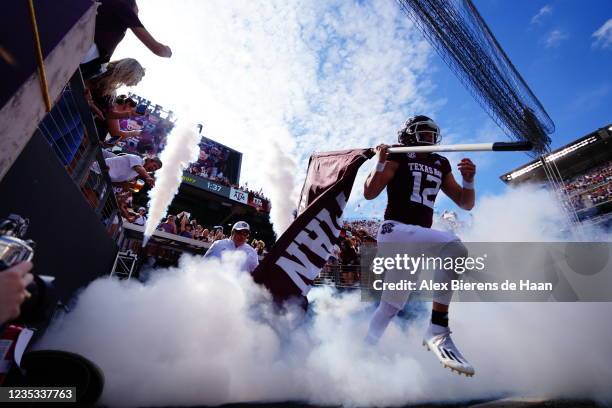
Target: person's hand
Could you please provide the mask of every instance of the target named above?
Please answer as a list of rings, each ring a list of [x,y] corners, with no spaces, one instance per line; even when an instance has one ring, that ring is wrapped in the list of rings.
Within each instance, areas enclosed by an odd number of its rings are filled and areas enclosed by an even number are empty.
[[[381,144],[376,147],[376,152],[378,156],[378,162],[380,163],[384,163],[387,159],[389,146],[385,144]]]
[[[144,180],[150,187],[154,187],[155,185],[155,179],[152,177],[150,176],[144,179]]]
[[[34,276],[28,272],[32,269],[32,263],[28,262],[22,262],[10,268],[0,272],[0,325],[18,317],[20,313],[20,307],[24,300],[30,297],[30,293],[26,289],[27,285],[32,282]]]
[[[463,158],[459,164],[458,163],[458,168],[464,180],[468,182],[473,182],[476,171],[476,167],[471,160],[467,158]]]
[[[172,55],[172,51],[170,47],[166,45],[162,45],[158,53],[158,56],[166,58],[170,58]]]

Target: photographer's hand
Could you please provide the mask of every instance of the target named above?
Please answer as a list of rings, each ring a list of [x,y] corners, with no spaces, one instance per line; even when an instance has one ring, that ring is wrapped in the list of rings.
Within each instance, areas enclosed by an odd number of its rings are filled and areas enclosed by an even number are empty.
[[[1,272],[0,273],[0,325],[18,317],[20,313],[20,307],[24,300],[30,297],[30,293],[26,289],[27,285],[33,281],[33,275],[29,273],[33,265],[29,262],[22,262]]]

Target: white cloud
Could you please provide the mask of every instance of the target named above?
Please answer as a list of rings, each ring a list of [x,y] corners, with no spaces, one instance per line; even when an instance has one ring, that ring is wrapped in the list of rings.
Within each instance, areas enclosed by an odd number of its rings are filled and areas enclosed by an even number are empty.
[[[612,47],[612,18],[606,21],[599,29],[592,34],[593,37],[595,37],[595,41],[593,42],[593,46],[597,47],[606,48]]]
[[[558,47],[561,43],[563,41],[569,38],[569,34],[560,30],[556,29],[552,31],[551,31],[544,40],[544,45],[545,43],[546,48],[554,48]]]
[[[535,24],[540,23],[543,18],[548,15],[551,15],[553,11],[553,7],[550,5],[544,5],[532,18],[530,23]]]
[[[153,55],[129,33],[114,58],[131,56],[140,60],[147,69],[146,77],[135,91],[164,106],[175,110],[181,120],[194,119],[205,123],[204,134],[244,153],[241,180],[254,189],[264,188],[264,193],[272,199],[273,211],[272,218],[278,232],[288,225],[302,183],[308,157],[312,152],[372,146],[382,141],[392,142],[397,129],[409,114],[434,109],[436,105],[428,100],[432,85],[427,81],[430,47],[394,3],[380,0],[362,4],[337,0],[328,2],[247,1],[176,1],[170,9],[164,1],[146,1],[140,4],[142,21],[158,40],[171,46],[175,55],[167,61]]]

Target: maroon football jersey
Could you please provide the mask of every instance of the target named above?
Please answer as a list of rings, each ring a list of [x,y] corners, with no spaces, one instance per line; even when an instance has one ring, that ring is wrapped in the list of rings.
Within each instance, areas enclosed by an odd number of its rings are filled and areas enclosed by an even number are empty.
[[[419,225],[430,229],[433,221],[434,203],[443,180],[447,173],[451,172],[450,162],[444,157],[434,153],[427,153],[407,154],[391,154],[387,160],[399,163],[396,173],[387,186],[388,201],[385,213],[384,220],[395,220],[407,224]]]

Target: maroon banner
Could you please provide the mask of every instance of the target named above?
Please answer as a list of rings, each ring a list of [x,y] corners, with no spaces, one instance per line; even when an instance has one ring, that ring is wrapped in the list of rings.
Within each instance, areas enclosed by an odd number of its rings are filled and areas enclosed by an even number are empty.
[[[310,158],[308,170],[300,199],[299,215],[278,240],[253,274],[254,281],[268,287],[276,303],[282,303],[294,297],[302,305],[307,304],[305,296],[311,288],[313,282],[332,253],[333,247],[340,233],[342,213],[350,195],[357,171],[362,164],[374,155],[373,149],[361,149],[332,152],[316,153]]]

